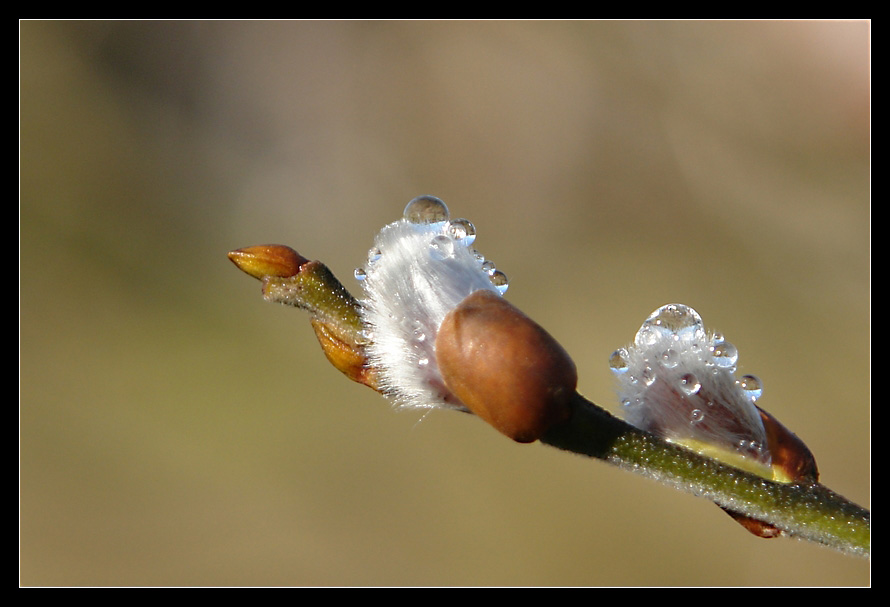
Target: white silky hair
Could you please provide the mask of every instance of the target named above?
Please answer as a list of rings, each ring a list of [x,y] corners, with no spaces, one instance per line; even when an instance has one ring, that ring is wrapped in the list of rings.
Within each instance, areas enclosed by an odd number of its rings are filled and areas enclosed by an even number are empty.
[[[755,376],[744,376],[739,382],[734,375],[738,356],[737,350],[718,333],[707,333],[699,315],[693,308],[680,304],[668,304],[653,312],[638,331],[633,344],[618,350],[612,355],[611,366],[618,379],[618,394],[628,423],[674,442],[696,442],[725,449],[769,466],[771,460],[764,427],[754,401],[760,394],[760,383]]]
[[[413,222],[403,218],[384,227],[376,237],[366,265],[356,271],[365,293],[362,303],[362,315],[366,331],[369,366],[377,370],[382,391],[398,408],[465,408],[446,387],[439,373],[435,355],[436,334],[445,316],[467,296],[480,289],[501,292],[491,279],[493,264],[483,267],[484,258],[471,247],[475,231],[467,220],[423,222]],[[473,231],[469,237],[464,233],[467,225]]]

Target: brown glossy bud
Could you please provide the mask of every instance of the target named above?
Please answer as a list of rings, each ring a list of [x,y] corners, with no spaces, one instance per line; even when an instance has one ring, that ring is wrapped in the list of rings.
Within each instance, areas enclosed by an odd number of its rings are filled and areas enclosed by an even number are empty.
[[[721,508],[748,531],[758,537],[766,539],[770,539],[782,536],[782,531],[776,527],[768,523],[731,510],[721,506]]]
[[[805,443],[770,414],[757,407],[765,430],[771,458],[774,480],[787,483],[814,483],[818,481],[819,475],[815,459]]]
[[[532,442],[538,439],[553,425],[566,420],[570,414],[570,401],[577,386],[577,373],[574,363],[561,345],[540,326],[500,296],[490,291],[480,290],[467,297],[444,318],[436,337],[436,360],[446,386],[473,412],[501,432],[517,442]]]
[[[765,431],[770,454],[773,478],[776,482],[812,484],[818,482],[819,475],[817,465],[814,457],[804,442],[769,413],[757,407]],[[722,508],[751,533],[761,538],[774,538],[782,535],[782,531],[770,524],[734,511]]]
[[[366,385],[378,391],[378,382],[376,372],[373,368],[369,367],[364,349],[352,340],[345,340],[338,337],[338,332],[331,326],[313,317],[311,323],[323,352],[330,363],[350,379],[358,383]]]
[[[308,261],[293,249],[283,245],[258,245],[235,250],[228,253],[229,259],[244,272],[256,278],[261,279],[267,276],[282,277],[289,277],[299,273],[301,266]]]

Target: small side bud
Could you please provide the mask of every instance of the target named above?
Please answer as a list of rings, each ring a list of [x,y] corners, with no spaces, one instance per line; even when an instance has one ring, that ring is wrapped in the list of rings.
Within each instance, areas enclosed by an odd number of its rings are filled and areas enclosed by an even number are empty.
[[[721,506],[722,509],[744,528],[755,536],[766,539],[770,539],[783,536],[783,532],[778,528],[770,524],[734,511]]]
[[[227,254],[229,259],[242,271],[262,281],[263,297],[268,301],[292,306],[308,311],[311,316],[310,321],[325,355],[331,364],[351,379],[377,390],[376,373],[367,366],[367,359],[361,336],[362,327],[358,303],[323,263],[316,261],[310,261],[291,248],[283,245],[258,245],[235,250]]]
[[[240,269],[246,273],[258,279],[262,279],[267,276],[280,277],[288,277],[293,276],[300,272],[301,266],[309,261],[293,249],[283,245],[258,245],[235,250],[228,253],[229,259]]]
[[[771,464],[773,471],[773,480],[786,483],[799,483],[810,484],[818,482],[819,474],[815,458],[805,443],[770,414],[758,407],[759,412],[764,426],[771,456]]]
[[[577,372],[574,363],[559,343],[540,326],[503,298],[491,291],[481,290],[470,294],[444,318],[436,339],[436,358],[446,386],[473,412],[501,432],[516,441],[524,443],[536,441],[552,426],[568,419],[571,411],[570,402],[577,385]]]
[[[368,366],[364,348],[347,337],[344,341],[342,333],[338,334],[335,328],[313,317],[311,323],[317,338],[328,361],[351,380],[365,385],[378,391],[376,371]]]
[[[818,468],[814,457],[805,443],[770,414],[757,406],[765,431],[771,459],[772,480],[783,483],[816,484],[819,478]],[[726,508],[721,508],[751,533],[762,538],[781,537],[783,531],[770,524]]]

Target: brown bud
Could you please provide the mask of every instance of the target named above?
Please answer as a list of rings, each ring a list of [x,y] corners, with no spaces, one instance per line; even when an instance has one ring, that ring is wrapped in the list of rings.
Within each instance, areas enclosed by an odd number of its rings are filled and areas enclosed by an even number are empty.
[[[331,364],[353,381],[366,385],[378,391],[378,384],[375,370],[368,366],[366,355],[363,348],[351,341],[344,341],[338,337],[338,333],[330,326],[313,317],[311,323],[319,342],[326,357]]]
[[[756,536],[766,539],[770,539],[782,536],[782,531],[776,527],[768,523],[731,510],[721,506],[722,509],[747,530]]]
[[[774,480],[786,483],[814,483],[818,481],[819,475],[815,459],[805,443],[770,414],[758,407],[762,422],[765,430],[771,458]]]
[[[805,443],[770,414],[757,407],[765,430],[771,458],[773,481],[785,483],[801,483],[812,484],[818,481],[819,475],[815,459]],[[728,509],[722,508],[751,533],[762,538],[774,538],[782,535],[782,531],[770,524]]]
[[[566,420],[570,414],[570,401],[577,386],[577,373],[574,363],[561,345],[540,326],[500,296],[490,291],[480,290],[471,294],[446,316],[436,337],[436,357],[439,369],[447,386],[470,410],[504,434],[518,442],[532,442],[538,439],[553,425]]]
[[[256,278],[261,279],[267,276],[282,277],[289,277],[297,274],[301,268],[308,260],[291,248],[283,245],[258,245],[235,250],[228,253],[229,259],[244,272]]]

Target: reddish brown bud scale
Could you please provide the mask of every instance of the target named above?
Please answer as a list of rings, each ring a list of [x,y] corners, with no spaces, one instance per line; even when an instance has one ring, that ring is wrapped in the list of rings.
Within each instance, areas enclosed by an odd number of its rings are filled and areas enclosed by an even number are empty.
[[[721,506],[721,508],[748,531],[758,537],[766,539],[770,539],[782,536],[782,531],[776,527],[768,523],[725,508]]]
[[[289,277],[295,275],[299,272],[302,265],[309,261],[291,248],[283,245],[258,245],[231,251],[228,255],[229,259],[244,272],[260,280],[266,276],[283,277]]]
[[[362,348],[344,342],[336,336],[329,326],[318,320],[313,318],[311,323],[324,353],[330,363],[353,381],[363,384],[378,391],[377,379],[375,370],[368,366],[366,356]]]
[[[758,407],[761,419],[765,429],[775,478],[778,482],[817,483],[819,476],[818,469],[814,457],[805,443],[770,414]]]
[[[473,412],[508,437],[523,443],[535,441],[555,424],[565,421],[570,415],[570,401],[577,385],[576,366],[561,345],[540,326],[495,292],[480,290],[467,297],[444,318],[436,339],[436,360],[446,386]]]
[[[812,484],[818,482],[819,475],[817,465],[814,457],[804,442],[769,413],[757,407],[766,433],[771,459],[774,480],[778,482]],[[751,533],[761,538],[774,538],[782,535],[782,531],[770,524],[724,508],[724,510]]]

